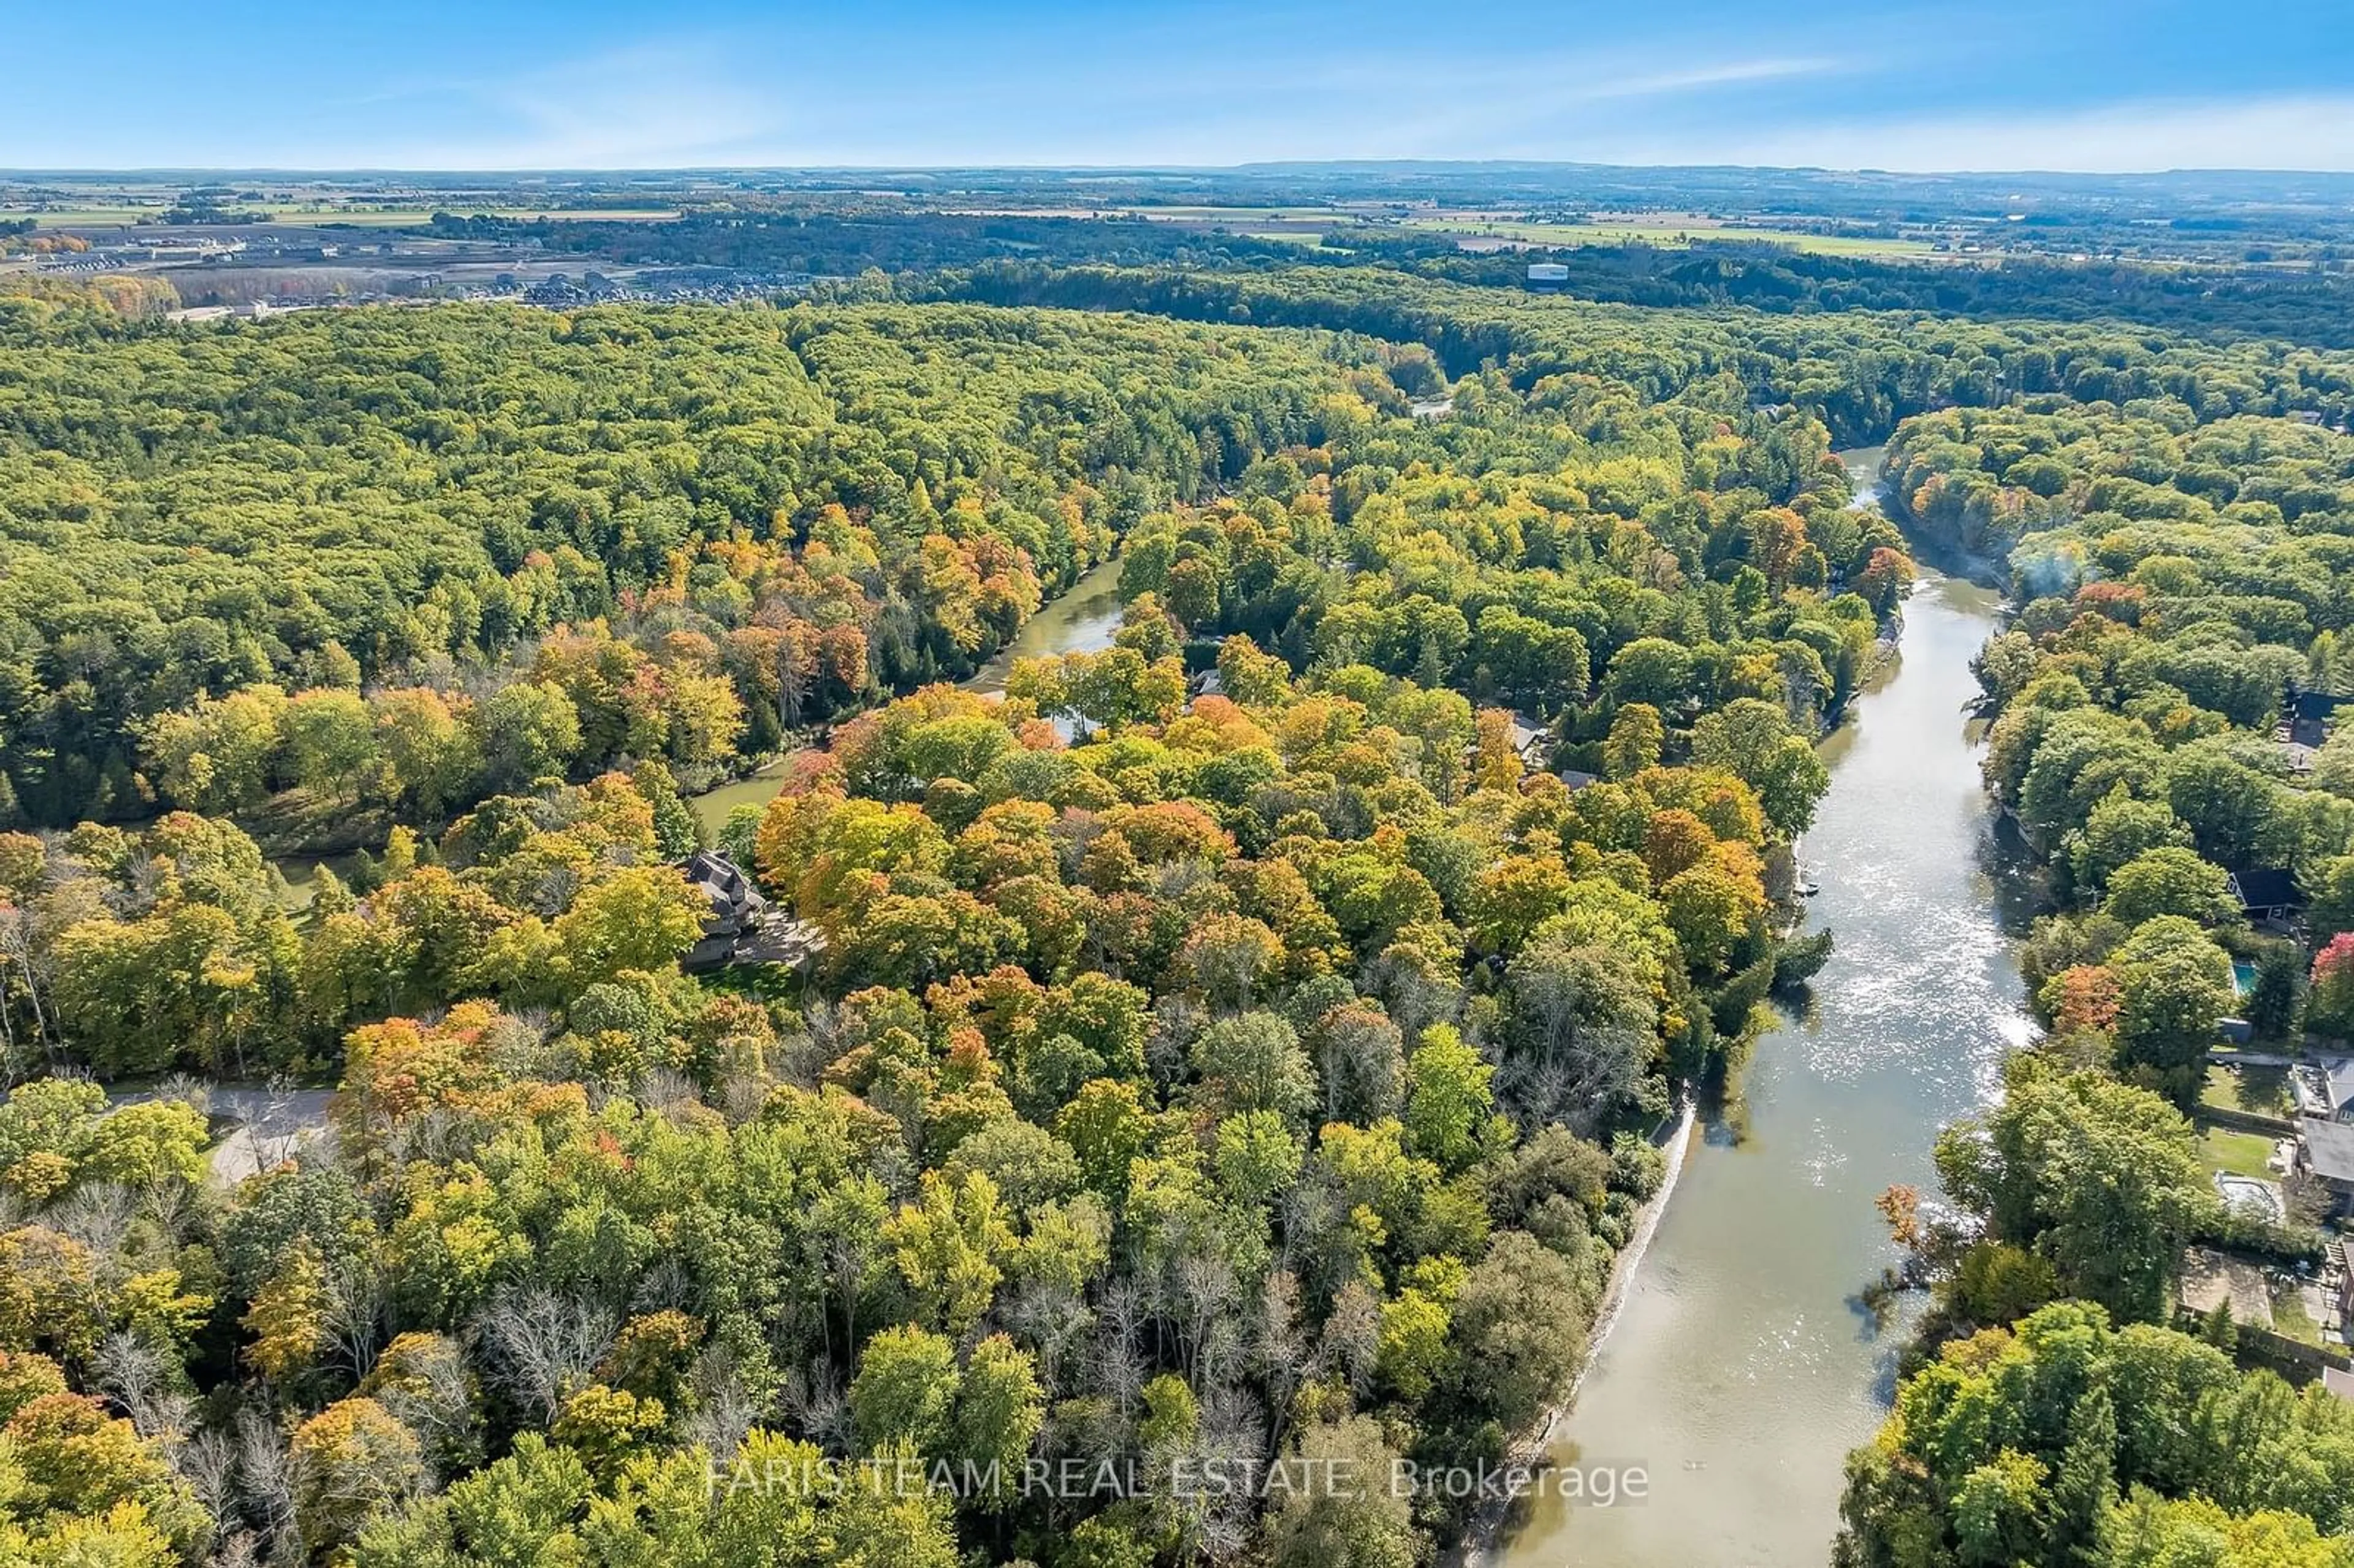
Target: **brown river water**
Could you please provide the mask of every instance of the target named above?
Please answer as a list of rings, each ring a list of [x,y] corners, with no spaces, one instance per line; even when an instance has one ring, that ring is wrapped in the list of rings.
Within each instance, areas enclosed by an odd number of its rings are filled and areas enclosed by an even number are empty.
[[[1558,1487],[1524,1500],[1490,1560],[1516,1568],[1816,1568],[1829,1560],[1846,1452],[1870,1436],[1885,1412],[1904,1319],[1878,1320],[1859,1295],[1895,1257],[1871,1200],[1893,1181],[1935,1186],[1930,1151],[1938,1129],[1993,1097],[2001,1057],[2032,1037],[2009,944],[2031,905],[2018,859],[1999,842],[1978,781],[1978,740],[1963,710],[1977,691],[1968,662],[1996,625],[1997,596],[1958,579],[1926,577],[1908,601],[1897,659],[1825,747],[1832,782],[1800,853],[1819,888],[1809,919],[1834,931],[1838,945],[1806,1009],[1761,1039],[1729,1103],[1704,1108],[1675,1192],[1551,1451],[1554,1463],[1645,1477],[1647,1496],[1607,1507],[1564,1502]],[[1120,615],[1116,562],[1095,569],[1027,623],[1013,646],[965,684],[997,693],[1013,659],[1108,646]],[[715,789],[693,802],[716,830],[735,805],[766,803],[781,783],[779,768]],[[1877,450],[1846,453],[1865,504],[1876,488]]]
[[[1607,1507],[1532,1496],[1494,1557],[1509,1568],[1818,1568],[1829,1560],[1846,1451],[1869,1438],[1886,1411],[1904,1317],[1878,1322],[1858,1296],[1895,1257],[1872,1200],[1893,1182],[1935,1187],[1931,1151],[1938,1129],[1994,1097],[2001,1057],[2032,1037],[2009,945],[2029,904],[2023,875],[1999,839],[1978,781],[1978,743],[1963,707],[1977,693],[1968,662],[1997,623],[1995,595],[1956,579],[1928,577],[1908,600],[1898,660],[1825,747],[1832,780],[1800,855],[1820,887],[1809,920],[1836,933],[1837,951],[1814,982],[1809,1006],[1760,1040],[1731,1102],[1703,1114],[1676,1191],[1553,1449],[1555,1463],[1647,1473],[1649,1497]]]

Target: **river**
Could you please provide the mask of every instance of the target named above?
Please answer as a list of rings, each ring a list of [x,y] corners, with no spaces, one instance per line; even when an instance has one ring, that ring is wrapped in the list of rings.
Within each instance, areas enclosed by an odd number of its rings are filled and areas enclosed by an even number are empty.
[[[985,695],[1001,694],[1014,661],[1073,652],[1097,652],[1110,645],[1125,609],[1119,590],[1119,568],[1117,559],[1098,564],[1024,622],[1010,643],[960,684],[963,689]],[[716,834],[738,805],[765,806],[782,787],[787,762],[779,758],[747,777],[691,798],[691,803],[708,832]]]
[[[1995,1096],[2001,1057],[2031,1037],[2009,942],[2025,891],[1996,842],[1963,706],[1977,693],[1968,662],[1995,626],[1995,596],[1955,578],[1927,577],[1909,599],[1895,670],[1860,699],[1854,719],[1825,746],[1832,779],[1802,853],[1821,887],[1811,917],[1835,932],[1838,950],[1814,982],[1811,1008],[1758,1042],[1734,1104],[1703,1116],[1674,1195],[1558,1438],[1555,1462],[1643,1467],[1651,1483],[1648,1501],[1569,1508],[1555,1496],[1532,1499],[1498,1555],[1507,1568],[1822,1568],[1834,1535],[1845,1452],[1869,1437],[1884,1414],[1903,1322],[1875,1324],[1856,1293],[1897,1258],[1871,1201],[1893,1182],[1935,1183],[1930,1150],[1939,1128]]]
[[[1878,506],[1884,493],[1884,482],[1881,471],[1885,455],[1885,444],[1850,450],[1836,453],[1848,471],[1853,490],[1850,509],[1861,509]]]
[[[1110,646],[1125,609],[1119,590],[1119,568],[1117,559],[1098,564],[1024,622],[1012,642],[961,683],[963,689],[985,695],[1001,694],[1014,661],[1075,652],[1096,652]],[[716,835],[738,805],[765,806],[783,787],[789,758],[777,758],[749,774],[688,799],[707,832]],[[349,870],[349,853],[324,856],[296,854],[271,859],[284,880],[287,907],[297,912],[308,909],[315,895],[317,865],[323,858],[341,871]]]
[[[1097,565],[1022,624],[1012,641],[961,684],[963,689],[986,695],[1002,694],[1013,662],[1022,659],[1045,657],[1068,652],[1093,652],[1110,647],[1126,609],[1119,591],[1120,563],[1115,558]]]

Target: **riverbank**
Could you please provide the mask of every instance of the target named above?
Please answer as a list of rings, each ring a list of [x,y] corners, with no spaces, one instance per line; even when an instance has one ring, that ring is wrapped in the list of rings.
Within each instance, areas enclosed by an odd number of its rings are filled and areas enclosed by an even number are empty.
[[[1983,1107],[1999,1089],[2001,1059],[2031,1038],[2007,925],[2020,874],[2002,854],[1979,779],[1978,743],[1963,708],[1978,690],[1970,662],[1998,622],[1996,595],[1961,581],[1930,576],[1908,598],[1897,656],[1824,747],[1832,783],[1806,837],[1808,865],[1822,884],[1810,917],[1839,938],[1805,1011],[1761,1036],[1728,1103],[1702,1108],[1675,1192],[1550,1445],[1556,1465],[1645,1470],[1649,1499],[1582,1507],[1542,1488],[1507,1521],[1491,1561],[1513,1568],[1821,1568],[1836,1530],[1845,1457],[1882,1419],[1907,1324],[1877,1313],[1861,1290],[1896,1258],[1872,1200],[1890,1184],[1934,1182],[1933,1142],[1944,1125]]]
[[[1124,617],[1127,603],[1119,589],[1121,565],[1117,556],[1097,565],[1024,621],[1011,641],[959,686],[981,695],[1001,695],[1013,665],[1020,660],[1077,652],[1099,652],[1110,646]]]
[[[1537,1464],[1551,1446],[1556,1427],[1574,1407],[1578,1392],[1615,1324],[1632,1281],[1678,1184],[1698,1122],[1694,1102],[1686,1097],[1665,1139],[1658,1141],[1665,1159],[1660,1185],[1640,1209],[1627,1245],[1616,1255],[1590,1335],[1584,1365],[1562,1397],[1545,1412],[1540,1423],[1511,1446],[1504,1461],[1507,1468]],[[1461,1542],[1440,1560],[1452,1568],[1483,1568],[1495,1560],[1499,1536],[1524,1489],[1514,1486],[1504,1499],[1488,1503],[1476,1513]]]
[[[1903,495],[1890,493],[1885,477],[1886,444],[1837,450],[1832,454],[1846,469],[1853,493],[1850,509],[1876,508],[1903,531],[1912,555],[1945,576],[1958,577],[1999,592],[2009,588],[2008,568],[2003,561],[1967,549],[1957,541],[1930,533],[1913,517]]]

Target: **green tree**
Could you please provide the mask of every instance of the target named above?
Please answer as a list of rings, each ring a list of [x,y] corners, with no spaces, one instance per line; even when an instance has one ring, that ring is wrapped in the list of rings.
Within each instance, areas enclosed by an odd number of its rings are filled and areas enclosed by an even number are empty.
[[[1463,1170],[1504,1132],[1494,1127],[1494,1098],[1490,1086],[1497,1070],[1450,1025],[1439,1024],[1429,1029],[1408,1063],[1405,1121],[1415,1150],[1450,1173]]]
[[[1457,1381],[1472,1409],[1511,1431],[1523,1426],[1560,1393],[1583,1359],[1596,1298],[1590,1279],[1523,1231],[1503,1231],[1464,1280],[1454,1305]]]
[[[482,756],[487,779],[494,789],[525,789],[542,778],[563,776],[582,748],[582,734],[578,712],[570,697],[555,683],[516,683],[502,689],[473,709],[476,745]]]
[[[1257,1012],[1214,1022],[1195,1039],[1190,1053],[1206,1097],[1223,1113],[1270,1110],[1296,1123],[1304,1117],[1318,1098],[1314,1070],[1291,1025],[1274,1012]]]
[[[947,1453],[962,1377],[950,1340],[911,1324],[886,1329],[874,1336],[864,1348],[849,1394],[853,1427],[862,1450],[871,1454],[885,1452],[895,1444],[907,1444],[928,1457]]]
[[[2190,847],[2190,832],[2163,800],[2136,800],[2122,783],[2093,809],[2082,831],[2070,839],[2068,865],[2076,886],[2082,893],[2098,895],[2117,870],[2150,850]]]
[[[1003,1277],[1002,1265],[1013,1249],[1013,1238],[994,1183],[983,1173],[973,1170],[954,1180],[939,1172],[926,1172],[918,1202],[904,1204],[883,1230],[883,1244],[918,1316],[960,1336],[970,1330],[987,1310]]]
[[[1955,1200],[1985,1215],[1998,1238],[2032,1248],[2055,1266],[2064,1287],[2126,1319],[2153,1319],[2165,1314],[2175,1265],[2190,1235],[2216,1216],[2218,1201],[2198,1156],[2194,1133],[2180,1114],[2156,1095],[2091,1073],[2066,1074],[2031,1056],[2020,1055],[2008,1067],[2004,1101],[1981,1120],[1958,1123],[1937,1141],[1940,1177]]]
[[[1362,1414],[1305,1427],[1291,1460],[1301,1480],[1295,1488],[1286,1488],[1267,1525],[1270,1561],[1288,1568],[1409,1568],[1417,1559],[1420,1538],[1412,1522],[1410,1499],[1394,1481],[1396,1456],[1375,1422]]]
[[[2237,920],[2240,907],[2229,892],[2225,872],[2184,847],[2165,846],[2146,851],[2115,870],[2108,879],[2106,911],[2128,926],[2137,927],[2162,916],[2177,916],[2211,926]]]
[[[1811,823],[1817,805],[1829,785],[1829,771],[1808,737],[1793,732],[1787,712],[1778,705],[1741,697],[1702,717],[1693,727],[1692,757],[1695,764],[1724,769],[1752,786],[1768,821],[1785,838],[1795,838]]]
[[[281,722],[287,769],[295,783],[305,789],[331,800],[355,800],[372,778],[378,752],[375,717],[355,691],[321,690],[300,694],[287,705]]]
[[[350,1539],[372,1515],[415,1493],[424,1481],[423,1453],[413,1434],[373,1399],[349,1398],[333,1404],[295,1429],[290,1446],[297,1515],[303,1541],[315,1552],[324,1552]]]
[[[1613,718],[1604,747],[1604,766],[1606,776],[1614,779],[1629,778],[1660,763],[1664,742],[1664,731],[1659,708],[1648,703],[1635,702],[1623,705]]]
[[[1606,694],[1616,705],[1641,704],[1661,712],[1681,710],[1688,700],[1696,694],[1693,685],[1694,666],[1691,653],[1679,643],[1655,637],[1643,637],[1628,643],[1612,658],[1604,684]]]
[[[669,866],[621,867],[585,888],[552,927],[555,942],[572,984],[583,987],[613,980],[626,972],[667,969],[699,937],[709,912],[701,894]]]
[[[998,1508],[1009,1507],[1021,1494],[1024,1462],[1044,1422],[1044,1396],[1034,1359],[1002,1334],[990,1336],[975,1347],[966,1365],[955,1405],[951,1447],[974,1473],[991,1481],[985,1501]]]
[[[2194,1102],[2203,1077],[2204,1054],[2218,1038],[2218,1022],[2235,1000],[2230,960],[2190,919],[2171,915],[2153,918],[2136,931],[2112,960],[2118,976],[2119,1008],[2115,1030],[2121,1065],[2147,1070],[2153,1083],[2186,1107]]]

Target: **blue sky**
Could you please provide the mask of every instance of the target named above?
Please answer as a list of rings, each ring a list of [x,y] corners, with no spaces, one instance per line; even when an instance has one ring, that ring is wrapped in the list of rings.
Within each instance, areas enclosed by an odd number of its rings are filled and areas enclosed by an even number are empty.
[[[998,4],[918,0],[758,5],[718,0],[419,0],[324,6],[119,0],[96,11],[61,0],[0,0],[0,61],[11,101],[0,114],[0,167],[597,168],[777,164],[1194,164],[1320,158],[1513,158],[1931,169],[2354,168],[2354,21],[2346,0],[2160,0],[1777,5],[1304,0]]]

